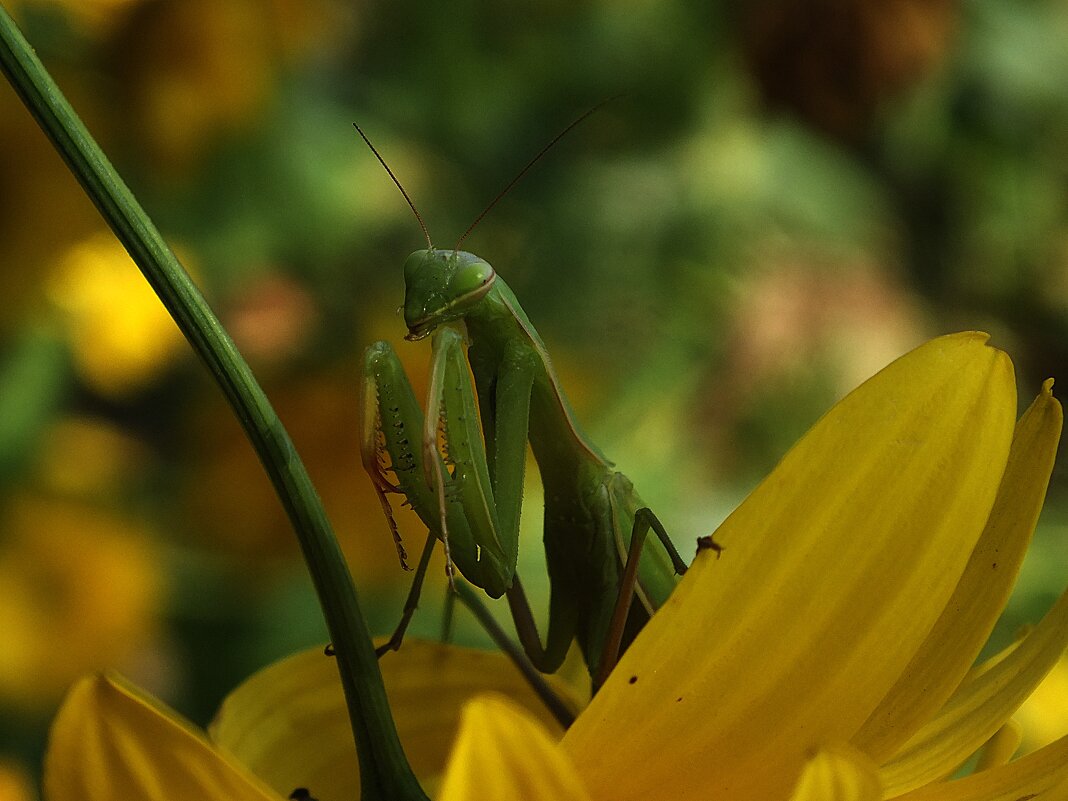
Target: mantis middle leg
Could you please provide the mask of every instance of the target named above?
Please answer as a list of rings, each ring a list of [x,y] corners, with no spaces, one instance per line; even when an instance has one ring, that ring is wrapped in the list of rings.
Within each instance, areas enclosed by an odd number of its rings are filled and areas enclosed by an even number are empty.
[[[644,592],[640,592],[639,567],[648,533],[652,530],[666,551],[676,575],[680,576],[686,572],[687,566],[658,518],[648,507],[639,507],[634,511],[633,524],[624,562],[618,595],[604,642],[596,673],[593,677],[593,686],[598,687],[603,683],[619,658],[633,597],[637,591],[641,600],[652,611],[652,602]],[[617,503],[613,503],[613,524],[618,543],[622,544]]]

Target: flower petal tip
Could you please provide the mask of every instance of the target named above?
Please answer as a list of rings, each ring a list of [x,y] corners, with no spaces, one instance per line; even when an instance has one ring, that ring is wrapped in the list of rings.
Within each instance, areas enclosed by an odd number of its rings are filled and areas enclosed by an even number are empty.
[[[958,364],[963,364],[975,358],[991,359],[998,364],[997,369],[1011,375],[1013,370],[1011,361],[1008,354],[990,343],[990,334],[982,331],[964,331],[938,337],[917,348],[913,353],[937,354],[940,359],[949,359]]]

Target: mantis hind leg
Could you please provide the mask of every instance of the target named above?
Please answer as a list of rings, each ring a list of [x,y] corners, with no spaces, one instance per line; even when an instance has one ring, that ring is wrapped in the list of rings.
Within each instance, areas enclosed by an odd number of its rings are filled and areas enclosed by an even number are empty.
[[[661,522],[649,507],[641,507],[636,511],[632,535],[632,542],[636,533],[641,529],[643,543],[647,532],[651,529],[667,552],[675,573],[680,576],[684,574],[688,568]],[[631,550],[635,549],[632,544]]]
[[[560,668],[575,637],[579,624],[578,607],[570,593],[558,591],[554,584],[550,602],[549,626],[544,647],[530,607],[517,574],[513,579],[512,587],[506,593],[510,609],[520,642],[528,658],[538,670],[544,673],[554,673]]]
[[[516,645],[498,623],[476,593],[465,582],[457,581],[455,594],[476,618],[495,643],[511,660],[543,703],[564,729],[568,728],[574,721],[575,715],[552,689],[524,650]]]
[[[637,592],[645,605],[651,606],[644,593],[640,593],[639,576],[639,565],[648,534],[651,529],[665,549],[677,575],[685,573],[687,567],[658,518],[648,507],[640,507],[635,511],[630,540],[620,580],[619,590],[602,649],[597,670],[593,678],[593,684],[596,689],[606,680],[619,658],[634,597]],[[617,517],[613,514],[613,526],[618,528]]]

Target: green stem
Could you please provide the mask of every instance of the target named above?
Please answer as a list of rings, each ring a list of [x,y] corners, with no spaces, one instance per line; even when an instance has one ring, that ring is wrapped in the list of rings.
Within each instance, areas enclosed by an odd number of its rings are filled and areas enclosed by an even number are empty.
[[[353,581],[317,494],[289,436],[232,341],[153,224],[99,148],[4,9],[0,5],[0,67],[117,236],[224,392],[270,477],[297,534],[317,592],[336,651],[359,759],[363,799],[426,799],[403,753],[389,708],[375,653],[358,601]]]

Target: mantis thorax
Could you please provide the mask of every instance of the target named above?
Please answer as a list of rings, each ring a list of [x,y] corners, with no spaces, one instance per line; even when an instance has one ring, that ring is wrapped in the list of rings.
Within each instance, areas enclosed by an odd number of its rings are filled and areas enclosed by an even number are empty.
[[[410,340],[422,339],[443,323],[461,318],[489,292],[496,278],[493,268],[484,260],[470,252],[438,249],[425,249],[414,252],[406,259],[404,267],[405,291],[404,315],[409,332],[406,338]]]

